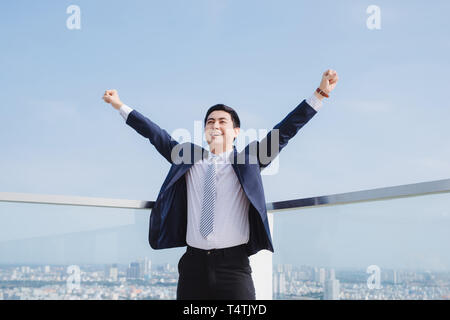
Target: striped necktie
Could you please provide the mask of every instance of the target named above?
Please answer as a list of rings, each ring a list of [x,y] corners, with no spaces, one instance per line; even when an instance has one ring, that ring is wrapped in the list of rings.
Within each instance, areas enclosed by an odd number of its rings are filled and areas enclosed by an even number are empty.
[[[204,181],[204,183],[202,209],[200,221],[200,231],[201,235],[205,238],[213,231],[214,221],[214,215],[216,196],[216,170],[215,163],[217,160],[217,156],[213,156],[210,163],[208,165]]]

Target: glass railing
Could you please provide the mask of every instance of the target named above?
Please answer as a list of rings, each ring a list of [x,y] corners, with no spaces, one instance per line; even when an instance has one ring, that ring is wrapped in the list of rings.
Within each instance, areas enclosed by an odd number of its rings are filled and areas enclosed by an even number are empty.
[[[450,179],[436,181],[271,203],[267,204],[273,229],[274,255],[262,250],[251,258],[254,281],[259,299],[450,299]],[[175,299],[178,276],[177,263],[185,248],[154,250],[148,245],[148,220],[153,202],[144,201],[7,193],[0,193],[0,299]]]
[[[126,209],[28,203],[14,203],[0,202],[0,299],[168,299],[175,299],[178,276],[177,257],[182,254],[183,248],[155,251],[148,244],[148,225],[150,210]]]
[[[401,299],[450,299],[450,179],[442,180],[309,198],[279,202],[267,205],[274,213],[274,239],[275,253],[273,257],[273,299],[366,299],[370,300]]]
[[[331,206],[309,209],[284,211],[274,214],[274,236],[275,253],[273,257],[274,268],[273,277],[274,299],[403,299],[450,299],[450,198],[450,194],[446,193],[390,200]]]

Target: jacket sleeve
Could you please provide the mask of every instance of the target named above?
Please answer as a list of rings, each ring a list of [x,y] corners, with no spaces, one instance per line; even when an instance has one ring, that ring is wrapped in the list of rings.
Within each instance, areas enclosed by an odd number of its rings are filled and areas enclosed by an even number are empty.
[[[157,150],[164,158],[171,163],[173,163],[171,155],[173,147],[174,147],[179,143],[169,135],[166,130],[162,129],[156,124],[136,110],[133,110],[127,117],[126,124],[130,126],[140,134],[144,137],[149,139],[150,143],[154,145]]]
[[[262,170],[268,166],[278,155],[282,149],[286,146],[289,140],[297,134],[297,132],[318,112],[310,106],[304,99],[296,108],[292,111],[267,134],[257,145],[257,154],[260,170]]]

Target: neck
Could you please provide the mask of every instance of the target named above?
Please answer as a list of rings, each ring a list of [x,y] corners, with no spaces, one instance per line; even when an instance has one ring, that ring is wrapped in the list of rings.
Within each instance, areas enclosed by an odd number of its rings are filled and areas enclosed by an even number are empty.
[[[221,153],[233,150],[233,145],[225,145],[227,146],[221,145],[215,145],[211,144],[209,145],[210,151],[214,154],[221,154]]]

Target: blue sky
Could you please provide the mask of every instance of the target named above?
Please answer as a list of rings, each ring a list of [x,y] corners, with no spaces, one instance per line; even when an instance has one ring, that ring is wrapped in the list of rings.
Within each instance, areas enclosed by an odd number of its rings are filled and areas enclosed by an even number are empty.
[[[450,113],[446,95],[450,88],[449,65],[450,48],[448,16],[450,5],[449,1],[414,1],[241,1],[190,1],[11,1],[0,4],[1,71],[0,78],[2,156],[0,160],[0,191],[148,200],[155,200],[169,166],[150,144],[124,123],[118,112],[100,99],[105,89],[117,89],[122,100],[170,132],[183,128],[193,131],[195,121],[201,120],[208,107],[217,103],[229,104],[239,112],[243,129],[270,129],[316,88],[325,69],[332,68],[339,72],[340,82],[321,110],[289,143],[279,157],[279,173],[263,177],[267,202],[449,178],[450,168],[450,132],[448,125]],[[45,234],[106,227],[104,216],[93,214],[90,220],[77,220],[76,213],[86,208],[67,208],[67,215],[74,214],[70,228],[62,228],[47,210],[33,207],[34,223]],[[2,203],[0,207],[6,223],[1,225],[13,234],[30,229],[9,210],[31,212],[20,205]],[[81,8],[81,30],[66,29],[67,8],[72,3]],[[373,3],[381,8],[381,30],[368,30],[366,8]],[[118,226],[134,222],[120,214],[114,220]],[[422,210],[426,206],[407,205],[405,210]],[[31,231],[22,237],[38,236]]]

